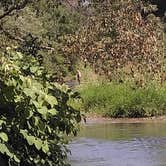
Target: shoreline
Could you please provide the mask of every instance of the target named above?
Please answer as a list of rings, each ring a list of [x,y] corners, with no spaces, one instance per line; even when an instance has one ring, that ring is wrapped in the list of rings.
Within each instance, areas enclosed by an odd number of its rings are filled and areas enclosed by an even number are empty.
[[[85,115],[86,117],[86,123],[166,123],[166,115],[160,116],[149,117],[137,118],[117,118],[103,117],[99,115]]]

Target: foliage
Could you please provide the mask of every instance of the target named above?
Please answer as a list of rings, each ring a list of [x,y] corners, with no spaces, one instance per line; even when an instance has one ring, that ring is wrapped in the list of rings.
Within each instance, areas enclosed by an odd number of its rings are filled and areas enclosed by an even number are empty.
[[[77,11],[73,11],[68,8],[63,4],[62,4],[57,0],[52,0],[44,1],[46,0],[34,1],[27,0],[13,1],[2,1],[0,7],[0,13],[2,10],[2,15],[5,13],[4,8],[10,8],[14,6],[17,6],[25,1],[27,5],[24,5],[23,10],[14,10],[8,15],[2,19],[0,19],[1,24],[0,29],[1,32],[0,35],[1,40],[0,43],[2,47],[0,48],[4,49],[9,46],[16,45],[19,47],[19,51],[25,54],[29,54],[35,56],[39,56],[43,64],[47,69],[50,73],[54,75],[54,80],[59,81],[63,77],[67,75],[67,73],[71,73],[76,68],[72,64],[73,60],[62,51],[62,49],[64,46],[64,41],[63,36],[67,34],[73,34],[79,27],[81,16]],[[59,61],[60,58],[63,62]]]
[[[86,88],[86,86],[79,90],[82,98],[82,101],[75,101],[77,102],[72,101],[72,104],[77,106],[77,107],[82,109],[84,111],[89,113],[98,114],[103,116],[116,117],[114,118],[125,117],[148,117],[152,116],[165,115],[166,111],[166,88],[162,87],[157,84],[152,82],[144,87],[139,87],[137,86],[133,83],[129,82],[118,84],[114,82],[110,83],[89,84]]]
[[[0,64],[1,62],[0,73],[0,154],[6,157],[8,164],[14,166],[18,165],[25,166],[29,166],[34,165],[38,166],[47,165],[54,166],[63,165],[67,165],[66,161],[67,153],[65,145],[67,141],[65,134],[72,134],[76,135],[78,129],[77,125],[81,120],[80,112],[68,105],[68,101],[72,94],[68,88],[48,81],[49,77],[47,73],[35,57],[21,54],[20,52],[16,52],[12,49],[8,47],[5,53],[1,53]]]
[[[159,18],[155,17],[151,12],[156,9],[154,5],[148,5],[139,1],[130,0],[126,1],[120,1],[117,0],[113,1],[107,1],[95,3],[94,10],[93,14],[89,14],[87,24],[80,29],[76,35],[70,35],[66,37],[67,44],[64,50],[68,54],[73,55],[77,57],[81,57],[83,59],[87,59],[96,72],[102,75],[106,75],[111,80],[115,80],[123,81],[127,79],[133,79],[141,84],[153,79],[161,83],[165,83],[165,57],[164,57],[166,49],[165,46],[165,35],[163,31],[163,26]],[[141,13],[148,12],[146,17]]]

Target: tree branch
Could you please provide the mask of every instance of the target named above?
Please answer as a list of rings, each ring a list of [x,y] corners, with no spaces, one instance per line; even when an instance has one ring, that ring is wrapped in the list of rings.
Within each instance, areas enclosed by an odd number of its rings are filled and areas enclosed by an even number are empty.
[[[13,11],[23,9],[27,4],[31,2],[31,0],[25,0],[23,1],[18,4],[12,6],[8,9],[9,10],[5,12],[1,15],[0,16],[0,20],[7,16],[9,16]]]
[[[2,25],[0,25],[0,32],[1,30],[4,34],[4,35],[8,37],[9,39],[14,40],[21,43],[25,41],[24,39],[18,36],[10,34],[9,32],[3,29]],[[56,50],[52,47],[47,46],[43,45],[42,46],[41,44],[40,49],[47,50],[49,50],[53,51]]]

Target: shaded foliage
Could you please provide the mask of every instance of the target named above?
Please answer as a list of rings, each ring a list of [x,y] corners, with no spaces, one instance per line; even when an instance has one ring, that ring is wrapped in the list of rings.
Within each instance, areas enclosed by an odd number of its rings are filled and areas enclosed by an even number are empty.
[[[35,57],[29,56],[25,56],[18,52],[13,51],[11,48],[7,48],[6,54],[1,53],[0,82],[0,154],[6,156],[6,163],[13,166],[19,165],[23,166],[40,165],[38,166],[47,165],[67,165],[66,161],[67,153],[65,145],[68,141],[64,135],[72,134],[76,135],[78,130],[77,125],[81,120],[80,112],[76,110],[66,103],[73,94],[67,87],[63,87],[55,83],[48,82],[49,76],[47,73]]]
[[[73,73],[73,68],[71,67],[71,63],[66,62],[64,63],[59,62],[59,58],[63,61],[67,61],[66,56],[61,49],[63,46],[64,42],[63,36],[67,34],[73,34],[78,29],[80,22],[81,18],[77,11],[72,11],[66,7],[64,3],[59,3],[61,2],[57,0],[55,1],[51,0],[47,1],[43,0],[37,1],[28,1],[24,0],[27,4],[23,10],[14,9],[12,12],[2,19],[0,19],[1,23],[0,29],[1,45],[3,49],[10,45],[14,45],[19,46],[19,50],[23,53],[34,55],[38,55],[43,57],[43,64],[45,65],[49,72],[55,75],[54,80],[60,81],[62,77],[67,75],[67,73]],[[6,1],[2,1],[0,8],[2,12],[2,14],[5,13],[5,7],[8,8],[15,7],[23,3],[24,1]]]

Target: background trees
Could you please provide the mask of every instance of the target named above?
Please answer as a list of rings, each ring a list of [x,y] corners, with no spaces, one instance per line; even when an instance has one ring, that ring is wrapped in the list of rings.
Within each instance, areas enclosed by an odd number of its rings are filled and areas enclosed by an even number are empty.
[[[0,146],[0,152],[11,165],[65,165],[66,152],[65,147],[66,140],[63,134],[77,133],[77,124],[81,119],[80,113],[67,104],[70,97],[77,96],[67,88],[59,85],[54,82],[62,83],[64,77],[74,75],[77,66],[86,59],[93,70],[100,75],[104,75],[110,80],[121,82],[128,80],[134,80],[139,86],[143,86],[150,80],[154,80],[162,84],[165,82],[165,41],[164,24],[156,15],[157,8],[146,1],[127,0],[97,1],[96,0],[89,2],[78,3],[78,7],[64,1],[44,0],[1,0],[0,5],[0,52],[1,56],[0,61],[1,65],[0,70]],[[163,17],[162,0],[161,3],[157,3]]]
[[[62,77],[66,76],[68,72],[73,72],[73,68],[71,66],[70,62],[66,61],[66,56],[63,52],[61,48],[63,48],[64,41],[63,36],[67,34],[73,34],[78,28],[80,23],[81,17],[78,12],[70,9],[65,6],[65,2],[61,3],[58,1],[49,0],[49,1],[42,0],[38,1],[23,1],[1,1],[1,10],[2,16],[0,17],[1,25],[0,29],[1,31],[1,47],[5,48],[7,46],[11,45],[15,45],[19,47],[19,51],[24,53],[33,55],[38,56],[42,59],[42,63],[45,65],[49,72],[55,76],[54,80],[60,81]]]
[[[165,78],[165,66],[164,68],[165,59],[164,55],[165,49],[165,42],[164,25],[159,18],[152,13],[157,10],[156,7],[146,2],[141,2],[129,0],[130,1],[106,1],[94,3],[93,8],[94,13],[89,15],[87,23],[79,31],[76,35],[69,37],[69,48],[65,46],[65,50],[70,54],[74,53],[73,54],[84,59],[86,58],[93,67],[96,72],[102,75],[107,75],[110,80],[116,80],[123,81],[127,79],[134,80],[141,85],[143,81],[144,82],[151,80],[155,80],[160,82],[164,82]]]

